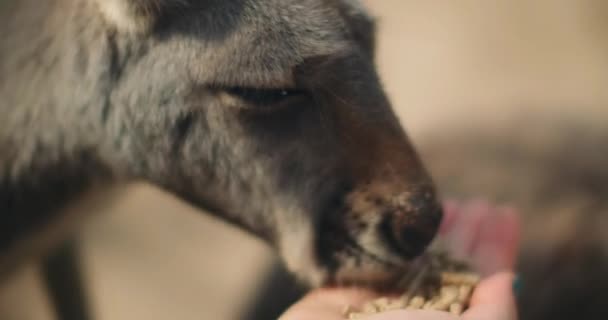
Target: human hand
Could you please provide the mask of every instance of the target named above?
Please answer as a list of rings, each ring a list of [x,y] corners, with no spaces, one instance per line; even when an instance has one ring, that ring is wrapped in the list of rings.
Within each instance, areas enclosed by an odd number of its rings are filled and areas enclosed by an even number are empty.
[[[458,257],[469,257],[480,273],[484,275],[494,274],[480,282],[473,294],[470,307],[462,316],[456,316],[443,312],[424,310],[396,310],[369,316],[368,320],[456,320],[460,319],[471,320],[516,320],[516,309],[512,289],[514,276],[512,272],[518,246],[520,225],[515,210],[507,207],[497,208],[479,200],[463,205],[453,202],[447,202],[444,206],[445,216],[440,231],[450,252]],[[287,311],[279,320],[343,320],[342,309],[347,305],[358,306],[378,296],[375,292],[364,289],[350,288],[321,288],[310,293]]]

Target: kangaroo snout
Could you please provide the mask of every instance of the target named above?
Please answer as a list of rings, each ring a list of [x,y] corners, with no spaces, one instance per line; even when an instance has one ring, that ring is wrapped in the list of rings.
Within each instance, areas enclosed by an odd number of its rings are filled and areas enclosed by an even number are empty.
[[[355,220],[359,222],[357,227],[348,230],[359,243],[362,248],[374,253],[388,261],[404,261],[412,259],[420,255],[435,236],[442,218],[442,210],[437,200],[432,186],[416,187],[409,191],[401,191],[405,188],[399,184],[392,184],[383,181],[362,187],[349,196],[345,221]],[[370,241],[371,236],[374,240]]]
[[[329,266],[329,281],[339,283],[356,283],[367,282],[375,284],[388,283],[395,276],[406,270],[412,261],[423,253],[438,231],[443,211],[436,197],[434,189],[429,179],[421,185],[410,185],[397,180],[389,180],[382,178],[359,185],[346,195],[343,206],[338,212],[327,214],[330,219],[322,220],[319,241],[322,245],[318,263],[323,266]]]

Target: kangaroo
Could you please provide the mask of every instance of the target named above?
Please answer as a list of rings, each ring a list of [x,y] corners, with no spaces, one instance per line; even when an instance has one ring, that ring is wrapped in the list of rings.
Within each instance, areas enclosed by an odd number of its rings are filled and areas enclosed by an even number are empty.
[[[442,216],[433,183],[392,110],[374,68],[374,23],[358,1],[344,0],[45,0],[2,1],[0,57],[0,271],[8,272],[18,261],[16,252],[39,250],[48,240],[44,236],[58,220],[67,219],[62,210],[88,191],[133,181],[147,181],[268,241],[278,252],[291,272],[311,286],[333,283],[388,283],[423,252],[434,236]]]

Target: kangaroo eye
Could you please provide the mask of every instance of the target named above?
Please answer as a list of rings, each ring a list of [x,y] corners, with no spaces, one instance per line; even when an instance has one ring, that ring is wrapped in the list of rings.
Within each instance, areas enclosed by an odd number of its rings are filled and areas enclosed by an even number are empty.
[[[256,106],[271,106],[279,104],[287,99],[298,96],[305,95],[304,91],[293,89],[266,89],[258,88],[236,87],[224,88],[225,92],[240,99],[249,104]]]

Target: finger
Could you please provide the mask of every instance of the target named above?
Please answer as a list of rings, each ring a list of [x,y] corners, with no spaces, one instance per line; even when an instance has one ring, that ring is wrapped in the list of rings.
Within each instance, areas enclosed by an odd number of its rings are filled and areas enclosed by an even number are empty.
[[[454,223],[456,222],[460,213],[460,204],[453,200],[447,200],[443,202],[443,212],[444,212],[442,221],[440,227],[439,234],[445,234],[453,230]]]
[[[505,254],[510,257],[509,264],[509,268],[512,269],[515,267],[516,261],[518,255],[521,238],[522,226],[520,213],[512,207],[504,207],[502,213],[503,211],[505,230],[510,230],[505,236],[504,242]]]
[[[463,314],[463,318],[467,320],[485,320],[489,319],[498,320],[516,320],[517,316],[512,286],[514,278],[514,274],[509,272],[502,272],[483,280],[476,288],[471,299],[471,307]]]
[[[478,238],[479,230],[484,219],[492,209],[489,203],[479,200],[469,202],[467,205],[461,207],[455,212],[455,216],[451,222],[450,229],[445,232],[444,237],[448,251],[457,259],[466,259],[470,257]]]
[[[518,216],[514,209],[506,207],[493,210],[485,216],[478,231],[478,235],[473,248],[472,257],[472,261],[475,266],[482,275],[488,275],[503,270],[509,270],[514,267],[519,239],[519,230],[520,228]]]

